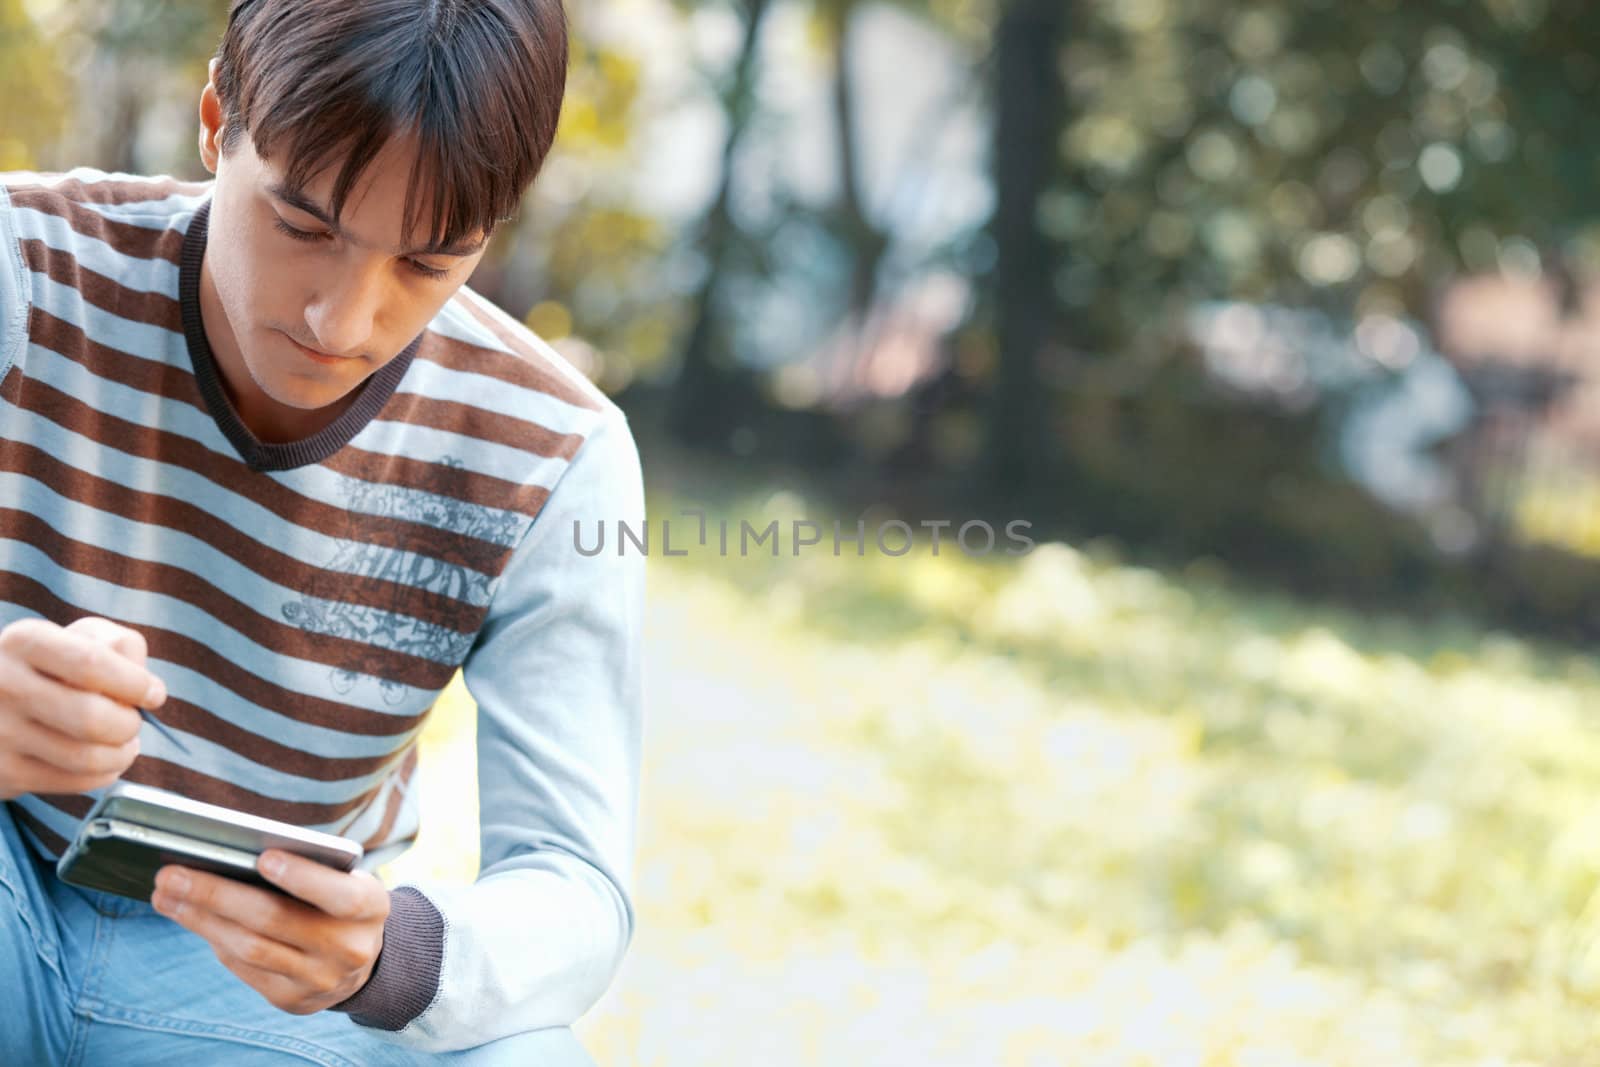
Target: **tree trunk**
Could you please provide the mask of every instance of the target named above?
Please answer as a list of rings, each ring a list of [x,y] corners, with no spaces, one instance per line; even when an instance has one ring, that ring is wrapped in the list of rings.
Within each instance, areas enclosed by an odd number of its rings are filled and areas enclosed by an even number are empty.
[[[851,70],[856,36],[852,31],[857,0],[840,0],[830,18],[835,57],[832,90],[835,135],[837,140],[843,229],[853,260],[848,304],[850,321],[856,327],[864,327],[873,305],[877,289],[877,272],[889,245],[886,235],[872,223],[865,206],[865,183],[859,148],[859,112]]]
[[[999,352],[987,415],[988,464],[993,488],[1000,492],[1040,486],[1060,451],[1051,433],[1049,397],[1041,382],[1038,357],[1049,340],[1054,307],[1052,280],[1054,266],[1051,246],[1037,225],[1038,206],[1056,162],[1056,148],[1065,117],[1065,95],[1057,57],[1065,38],[1066,0],[1010,0],[1003,7],[996,43],[994,171],[998,205],[991,225],[997,251],[993,296]]]
[[[745,0],[745,33],[724,102],[729,127],[722,154],[721,175],[717,192],[703,221],[698,243],[707,260],[706,274],[691,303],[691,325],[682,348],[680,369],[671,393],[670,429],[680,440],[692,444],[723,444],[732,423],[730,404],[736,392],[724,350],[725,342],[716,306],[724,265],[737,233],[730,209],[735,161],[754,106],[754,78],[760,31],[770,0]]]

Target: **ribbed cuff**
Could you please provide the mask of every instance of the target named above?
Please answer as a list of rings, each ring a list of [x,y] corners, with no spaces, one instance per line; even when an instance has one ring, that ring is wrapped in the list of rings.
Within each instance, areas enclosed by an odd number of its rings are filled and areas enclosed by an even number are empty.
[[[443,956],[444,922],[441,913],[421,891],[409,886],[402,886],[390,891],[390,911],[384,925],[384,942],[368,982],[352,996],[328,1009],[347,1013],[359,1025],[390,1031],[400,1031],[432,1003],[438,991]]]

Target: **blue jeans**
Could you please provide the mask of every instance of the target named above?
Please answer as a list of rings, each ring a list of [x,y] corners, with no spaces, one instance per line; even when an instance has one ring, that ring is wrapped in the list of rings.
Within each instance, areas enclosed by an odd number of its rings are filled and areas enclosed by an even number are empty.
[[[309,1063],[343,1067],[391,1065],[516,1065],[520,1067],[593,1067],[593,1062],[568,1027],[530,1031],[456,1053],[421,1053],[385,1041],[340,1013],[328,1011],[303,1016],[282,1012],[220,964],[206,941],[156,912],[148,903],[80,888],[62,882],[22,836],[7,806],[0,802],[0,1034],[0,1064],[22,1067],[111,1067]]]

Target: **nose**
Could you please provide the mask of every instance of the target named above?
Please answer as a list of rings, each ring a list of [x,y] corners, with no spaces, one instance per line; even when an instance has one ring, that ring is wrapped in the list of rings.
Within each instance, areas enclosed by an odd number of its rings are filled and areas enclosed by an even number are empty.
[[[365,352],[373,335],[375,320],[383,299],[383,280],[378,267],[342,262],[333,265],[322,278],[317,293],[306,308],[306,323],[314,335],[314,346],[322,352],[337,356],[358,356]]]

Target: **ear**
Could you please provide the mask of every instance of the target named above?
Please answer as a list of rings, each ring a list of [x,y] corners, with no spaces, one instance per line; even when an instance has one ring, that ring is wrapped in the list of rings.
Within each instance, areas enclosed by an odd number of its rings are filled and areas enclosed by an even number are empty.
[[[216,174],[221,154],[221,138],[225,129],[221,100],[217,93],[215,83],[218,61],[214,56],[208,63],[208,80],[201,94],[199,104],[199,153],[203,164],[209,172]]]

